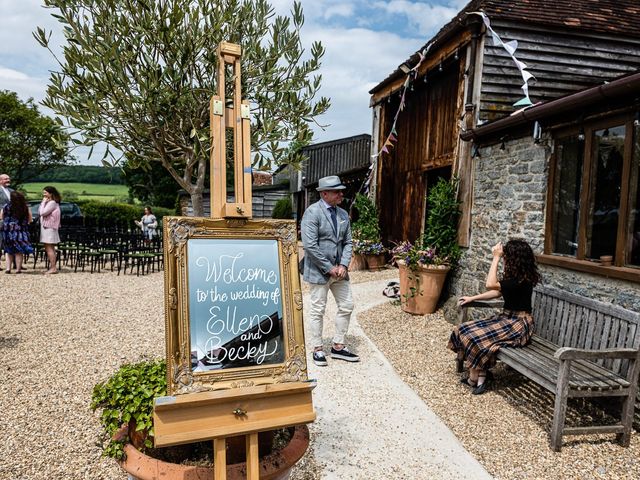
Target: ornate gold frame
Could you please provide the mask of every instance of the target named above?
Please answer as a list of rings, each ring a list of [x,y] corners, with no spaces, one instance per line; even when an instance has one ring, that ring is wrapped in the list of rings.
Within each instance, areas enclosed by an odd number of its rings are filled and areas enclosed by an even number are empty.
[[[295,222],[288,220],[268,220],[216,219],[193,217],[164,217],[165,299],[165,324],[168,395],[279,383],[307,381],[307,373],[302,312],[302,296],[298,271],[298,258]],[[285,341],[285,358],[283,363],[269,366],[254,366],[206,372],[192,373],[190,355],[190,338],[187,245],[188,240],[197,238],[210,239],[227,239],[231,238],[277,240],[280,259],[280,274],[282,286],[283,334]]]

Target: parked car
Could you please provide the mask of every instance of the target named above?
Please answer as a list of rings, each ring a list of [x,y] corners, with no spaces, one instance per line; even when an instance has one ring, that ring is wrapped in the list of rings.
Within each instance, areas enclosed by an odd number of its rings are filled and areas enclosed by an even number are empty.
[[[65,224],[72,224],[77,225],[83,223],[83,215],[80,208],[76,203],[63,201],[60,205],[61,215],[61,222]],[[39,201],[29,201],[29,207],[31,211],[34,223],[39,217],[38,209],[41,202]]]

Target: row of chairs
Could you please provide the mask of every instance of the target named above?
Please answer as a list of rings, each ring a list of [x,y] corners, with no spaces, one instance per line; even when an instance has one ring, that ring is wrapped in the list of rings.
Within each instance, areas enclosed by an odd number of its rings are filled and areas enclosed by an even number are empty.
[[[72,229],[68,229],[60,233],[61,241],[56,247],[58,267],[66,266],[71,268],[75,271],[88,269],[91,273],[100,271],[107,268],[118,273],[142,275],[158,270],[162,270],[164,262],[161,235],[157,235],[151,240],[145,239],[140,232],[98,231],[84,226]],[[34,242],[35,252],[33,256],[34,269],[39,261],[43,261],[48,268],[48,260],[42,244]]]

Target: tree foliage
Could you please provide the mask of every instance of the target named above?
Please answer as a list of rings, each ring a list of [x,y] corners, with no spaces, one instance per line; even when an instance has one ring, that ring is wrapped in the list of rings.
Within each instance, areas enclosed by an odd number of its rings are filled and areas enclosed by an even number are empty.
[[[299,37],[304,18],[300,3],[294,2],[290,16],[276,16],[267,0],[102,0],[44,0],[45,6],[55,9],[53,15],[62,24],[67,42],[59,70],[51,74],[45,105],[68,120],[73,130],[81,134],[81,141],[88,146],[103,141],[123,152],[130,166],[148,168],[151,162],[159,162],[191,196],[196,214],[202,213],[202,195],[210,155],[209,100],[216,91],[217,47],[222,40],[242,45],[242,95],[250,101],[252,117],[251,141],[255,167],[267,168],[274,164],[298,163],[301,159],[298,148],[290,149],[288,145],[306,145],[313,139],[310,124],[329,108],[329,100],[323,97],[315,101],[322,79],[317,73],[325,49],[315,41],[306,57]],[[48,49],[50,35],[39,27],[33,36]],[[104,158],[112,164],[116,159]]]
[[[158,163],[152,163],[149,168],[133,168],[128,162],[123,169],[124,174],[123,178],[129,190],[129,195],[133,198],[139,199],[142,203],[170,208],[175,206],[180,187],[176,183],[163,167]]]
[[[41,114],[31,98],[25,102],[21,101],[15,92],[6,91],[0,91],[0,174],[10,174],[14,188],[29,181],[38,173],[71,163],[74,159],[69,155],[67,146],[68,136],[52,119]]]
[[[78,183],[109,184],[120,185],[125,183],[122,177],[122,169],[119,167],[112,167],[81,165],[72,165],[52,169],[43,173],[35,170],[29,169],[30,181],[34,182],[67,183]]]

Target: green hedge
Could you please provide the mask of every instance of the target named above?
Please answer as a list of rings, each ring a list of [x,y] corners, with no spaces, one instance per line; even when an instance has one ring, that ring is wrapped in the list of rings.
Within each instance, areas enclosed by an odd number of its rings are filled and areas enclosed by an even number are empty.
[[[144,207],[120,203],[108,203],[92,200],[80,200],[76,202],[80,207],[85,218],[85,222],[88,219],[100,223],[126,224],[134,227],[134,220],[140,220],[144,213]],[[159,223],[161,223],[163,217],[175,215],[175,211],[172,209],[150,206]]]

